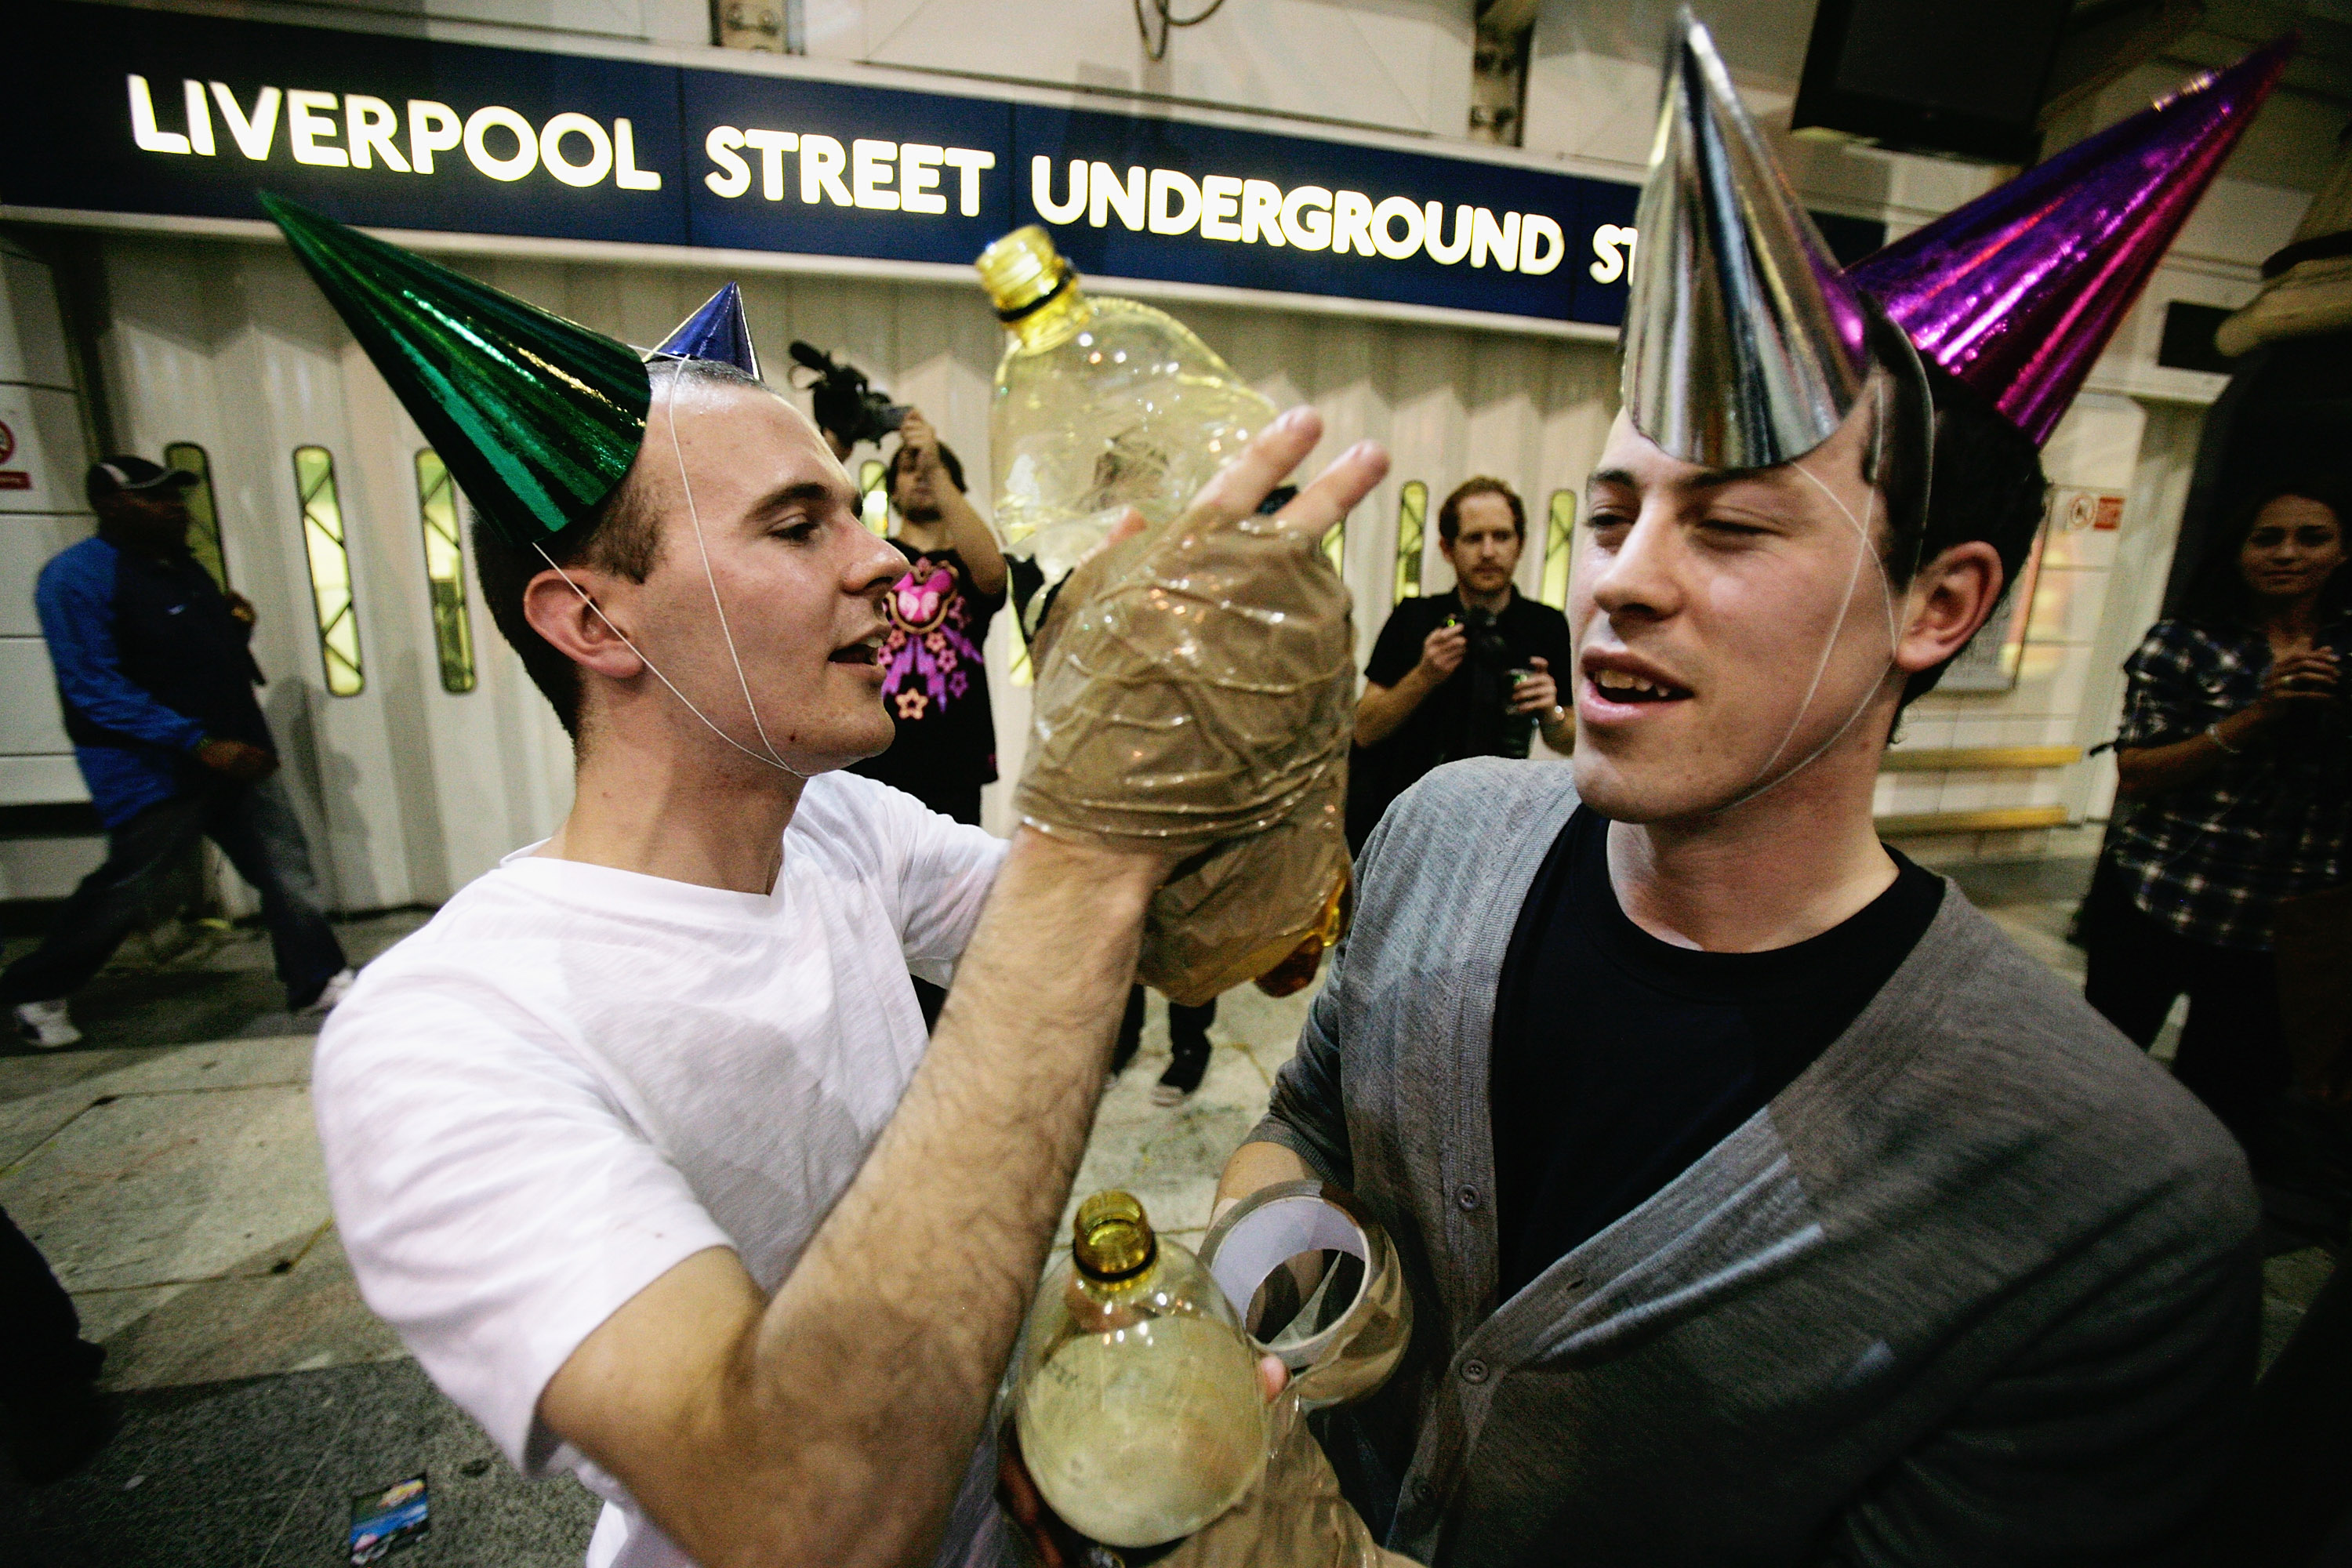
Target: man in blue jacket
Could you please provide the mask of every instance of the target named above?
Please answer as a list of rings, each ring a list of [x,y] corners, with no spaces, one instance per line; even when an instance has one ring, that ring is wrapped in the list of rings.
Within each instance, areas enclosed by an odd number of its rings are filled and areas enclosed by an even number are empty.
[[[77,760],[110,840],[108,859],[79,884],[44,944],[0,973],[0,993],[24,1038],[46,1049],[78,1041],[64,999],[88,981],[141,921],[158,877],[178,862],[198,836],[208,836],[259,894],[290,1010],[323,1011],[339,1000],[353,975],[320,906],[305,838],[276,773],[279,758],[253,689],[264,679],[248,649],[254,610],[240,595],[223,594],[188,552],[184,490],[194,477],[131,456],[94,464],[86,481],[99,531],[51,559],[39,575],[35,596]]]

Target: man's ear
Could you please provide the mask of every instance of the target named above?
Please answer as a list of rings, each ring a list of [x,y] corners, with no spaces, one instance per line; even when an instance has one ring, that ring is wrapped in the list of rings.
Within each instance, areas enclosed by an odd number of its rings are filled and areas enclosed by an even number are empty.
[[[521,595],[524,618],[551,647],[580,666],[612,679],[627,680],[643,672],[646,664],[606,616],[625,626],[625,610],[606,605],[615,585],[608,574],[576,566],[566,571],[551,569],[541,572],[527,584]],[[597,601],[594,608],[583,595]]]
[[[2005,577],[1997,550],[1987,541],[1969,541],[1945,550],[1917,571],[1908,593],[1909,618],[1894,662],[1908,675],[1932,668],[1955,656],[1987,621],[2000,598]]]

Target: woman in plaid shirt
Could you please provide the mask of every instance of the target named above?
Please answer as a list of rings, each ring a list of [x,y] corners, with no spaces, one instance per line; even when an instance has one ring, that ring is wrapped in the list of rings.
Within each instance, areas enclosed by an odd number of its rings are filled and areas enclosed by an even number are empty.
[[[2174,1071],[2237,1135],[2258,1164],[2265,1158],[2273,1110],[2290,1080],[2270,934],[2279,900],[2352,881],[2352,724],[2341,660],[2352,645],[2352,572],[2342,571],[2351,502],[2333,479],[2277,483],[2255,498],[2215,544],[2180,616],[2159,622],[2126,663],[2129,683],[2116,748],[2120,788],[2086,920],[2089,1002],[2143,1047],[2154,1040],[2177,996],[2190,998]]]

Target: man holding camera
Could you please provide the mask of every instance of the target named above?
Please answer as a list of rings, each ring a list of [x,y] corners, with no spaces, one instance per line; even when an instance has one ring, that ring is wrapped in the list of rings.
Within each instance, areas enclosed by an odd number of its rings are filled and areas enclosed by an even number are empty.
[[[1480,476],[1465,481],[1445,499],[1438,513],[1439,549],[1457,574],[1454,591],[1402,602],[1383,626],[1366,668],[1367,685],[1356,711],[1347,826],[1350,848],[1358,852],[1391,802],[1437,764],[1475,755],[1526,757],[1533,731],[1539,728],[1548,745],[1564,753],[1573,742],[1573,717],[1560,705],[1554,674],[1571,658],[1570,628],[1560,611],[1518,595],[1512,582],[1525,542],[1525,509],[1520,498],[1501,479]]]
[[[967,500],[962,464],[918,407],[893,404],[863,373],[803,341],[790,345],[794,362],[809,372],[812,416],[835,459],[845,464],[856,446],[898,433],[901,440],[887,470],[888,499],[898,521],[891,540],[910,567],[885,600],[892,628],[878,658],[885,671],[883,700],[897,727],[890,748],[853,769],[917,797],[934,810],[959,822],[979,825],[981,790],[997,778],[993,722],[985,679],[983,650],[990,622],[1004,603],[1007,566],[992,531]],[[940,992],[919,981],[927,1020],[935,1015]]]

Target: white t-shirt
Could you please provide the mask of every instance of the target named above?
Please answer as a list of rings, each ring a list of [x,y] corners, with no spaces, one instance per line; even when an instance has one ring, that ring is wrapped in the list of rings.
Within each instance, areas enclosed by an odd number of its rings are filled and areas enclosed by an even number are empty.
[[[588,1556],[591,1568],[669,1568],[688,1563],[614,1480],[538,1424],[535,1407],[549,1380],[585,1337],[646,1285],[697,1250],[731,1247],[764,1291],[778,1288],[894,1114],[928,1044],[908,970],[943,982],[971,934],[1007,846],[872,780],[837,772],[810,780],[784,837],[782,873],[769,896],[737,893],[520,851],[457,894],[429,923],[368,966],[320,1037],[312,1090],[336,1218],[364,1300],[394,1328],[430,1376],[529,1474],[570,1469],[608,1501]]]

